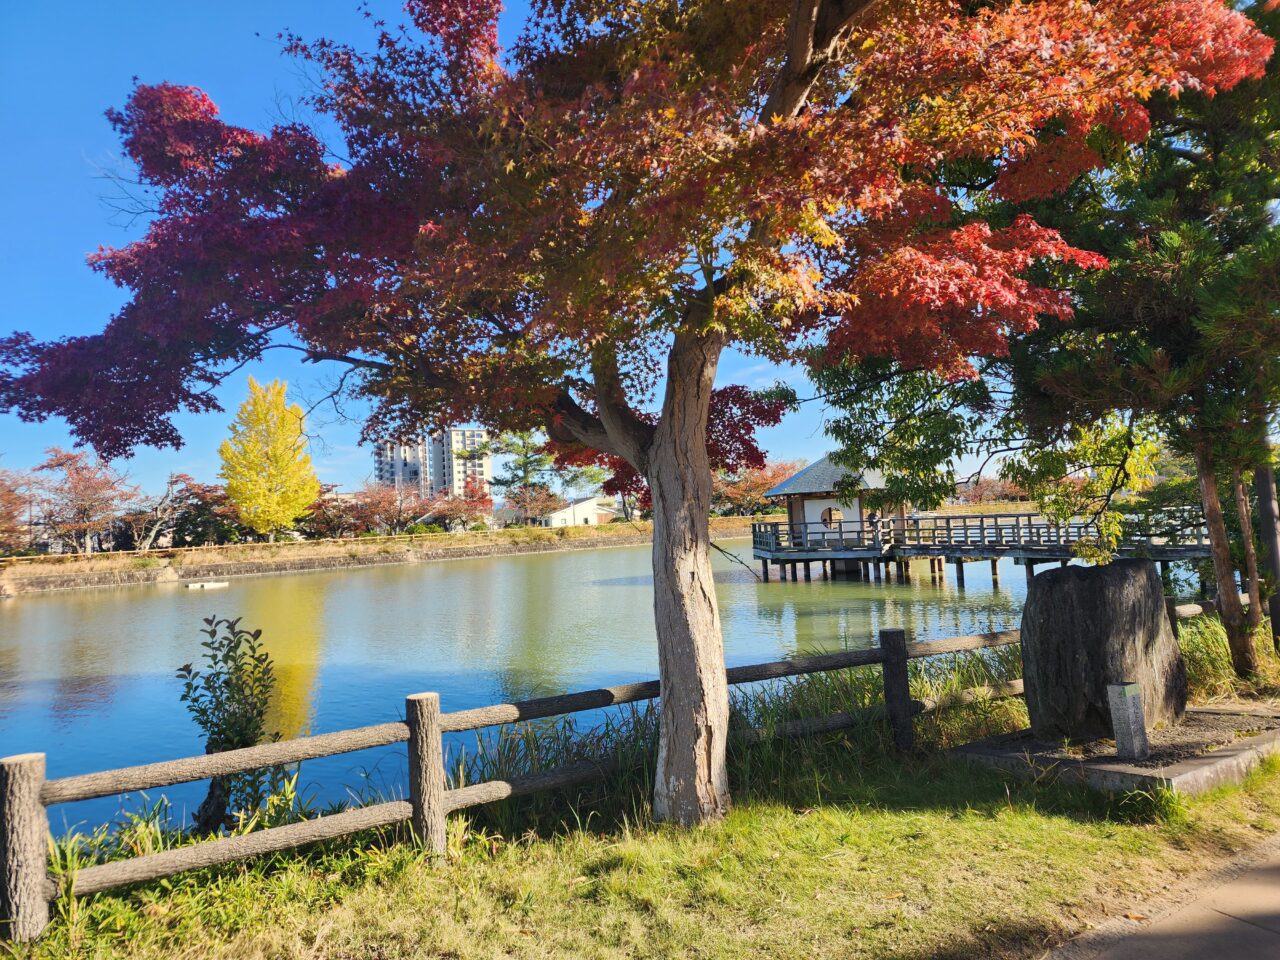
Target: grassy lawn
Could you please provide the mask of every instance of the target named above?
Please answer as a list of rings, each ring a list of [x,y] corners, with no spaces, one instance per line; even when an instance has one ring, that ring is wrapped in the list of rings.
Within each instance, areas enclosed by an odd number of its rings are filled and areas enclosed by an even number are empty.
[[[573,829],[548,837],[503,838],[457,824],[449,862],[434,866],[411,845],[380,838],[240,868],[207,872],[80,903],[56,924],[35,956],[238,957],[776,957],[780,958],[1021,956],[1078,931],[1107,910],[1124,913],[1146,895],[1280,829],[1280,767],[1273,765],[1239,788],[1159,813],[1139,798],[1109,810],[1081,793],[1016,785],[933,757],[901,766],[890,758],[815,775],[812,783],[790,783],[779,797],[744,796],[724,823],[689,832],[668,828]]]
[[[730,747],[735,807],[724,822],[690,832],[650,823],[647,814],[648,773],[632,772],[574,795],[507,801],[452,820],[449,856],[433,863],[401,828],[60,904],[45,941],[16,955],[37,957],[484,958],[949,958],[1032,956],[1111,914],[1132,912],[1144,898],[1280,831],[1280,761],[1261,768],[1243,785],[1186,803],[1164,794],[1101,797],[1076,788],[1024,784],[949,761],[940,748],[1026,723],[1022,701],[986,702],[917,720],[921,751],[904,759],[889,752],[882,724],[789,742],[735,738]],[[735,705],[745,726],[875,702],[875,673],[861,670],[795,681],[768,695],[748,692]],[[1234,685],[1220,666],[1226,644],[1215,621],[1185,625],[1182,636],[1197,695],[1273,697],[1280,663],[1267,656],[1267,674],[1254,685]],[[939,658],[918,662],[912,682],[917,696],[1009,676],[1017,657]],[[514,768],[570,760],[575,738],[564,730],[538,738],[521,729],[489,755]],[[100,857],[142,853],[181,841],[144,818],[114,831],[110,844],[83,847]],[[638,709],[595,744],[603,750],[651,743],[654,714]],[[468,779],[503,773],[479,764]]]

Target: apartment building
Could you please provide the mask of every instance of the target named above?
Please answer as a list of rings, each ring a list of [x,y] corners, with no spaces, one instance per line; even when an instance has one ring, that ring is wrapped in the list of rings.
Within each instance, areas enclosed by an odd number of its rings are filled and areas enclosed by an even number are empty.
[[[429,440],[431,494],[443,492],[456,496],[463,495],[469,481],[474,481],[483,492],[489,493],[489,482],[492,477],[492,460],[488,454],[477,455],[476,451],[488,441],[488,433],[485,429],[455,428],[431,434]]]
[[[451,428],[403,441],[387,441],[377,444],[374,453],[376,482],[399,487],[416,488],[422,496],[430,497],[440,493],[460,495],[464,492],[468,481],[473,479],[487,494],[492,474],[492,460],[488,454],[478,455],[474,452],[489,439],[486,429]]]

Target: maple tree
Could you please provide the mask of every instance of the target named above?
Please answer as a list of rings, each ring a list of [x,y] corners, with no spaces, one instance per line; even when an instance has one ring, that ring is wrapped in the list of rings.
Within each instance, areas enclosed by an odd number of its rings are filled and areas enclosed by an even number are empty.
[[[447,529],[466,528],[482,520],[493,512],[493,501],[484,483],[478,479],[468,477],[462,493],[442,492],[431,498],[424,505],[424,514]]]
[[[168,478],[164,491],[158,495],[149,497],[140,494],[130,510],[120,517],[118,523],[123,530],[130,549],[147,553],[165,534],[172,534],[178,518],[187,505],[189,488],[195,483],[194,478],[184,474],[174,474]]]
[[[12,471],[0,470],[0,553],[12,553],[23,549],[28,545],[30,537],[27,525],[27,514],[29,509],[28,490],[30,486],[29,478]]]
[[[337,493],[336,484],[322,484],[320,494],[307,510],[305,524],[305,531],[308,536],[325,539],[337,539],[350,535],[358,529],[359,521],[354,497]]]
[[[241,524],[235,506],[230,501],[223,486],[215,484],[205,484],[193,480],[184,483],[180,489],[180,504],[173,522],[172,541],[174,546],[204,546],[239,542],[252,536],[252,531]]]
[[[713,475],[712,504],[723,513],[739,515],[754,515],[773,509],[773,505],[765,497],[765,493],[796,473],[804,464],[800,462],[782,462],[767,463],[760,467],[747,466],[734,472],[719,470]]]
[[[46,451],[46,459],[33,469],[33,488],[36,522],[50,539],[75,553],[91,553],[99,541],[110,533],[112,527],[122,515],[135,507],[139,501],[140,493],[125,476],[100,457],[81,451],[68,451],[53,446]]]
[[[1108,130],[1091,134],[1084,147],[1090,163],[1063,173],[1064,188],[1048,198],[999,189],[998,165],[963,172],[997,181],[997,190],[979,206],[996,223],[1032,214],[1074,244],[1103,252],[1109,267],[1062,276],[1079,304],[1072,318],[1045,316],[1035,328],[1013,334],[1008,355],[982,360],[974,380],[948,383],[934,371],[882,360],[817,369],[814,377],[847,413],[833,421],[833,431],[845,445],[839,457],[850,466],[873,465],[893,474],[889,484],[929,502],[955,480],[951,460],[964,453],[1006,457],[1001,473],[1024,484],[1052,515],[1093,514],[1103,532],[1100,556],[1108,556],[1122,532],[1123,517],[1110,506],[1119,490],[1142,490],[1157,474],[1158,439],[1194,460],[1223,617],[1237,671],[1247,676],[1257,668],[1251,628],[1262,618],[1261,592],[1244,471],[1271,464],[1267,430],[1280,403],[1280,235],[1271,210],[1280,190],[1280,67],[1273,58],[1264,70],[1227,90],[1156,94],[1147,104],[1148,137],[1136,147]],[[1240,551],[1251,600],[1248,621],[1238,600],[1233,545],[1219,487],[1234,498]],[[1253,3],[1244,10],[1266,36],[1280,36],[1280,17],[1273,3]],[[1143,518],[1177,526],[1176,518]]]
[[[231,427],[231,436],[218,448],[222,463],[220,477],[225,481],[227,497],[235,507],[241,522],[256,533],[274,537],[279,530],[291,527],[320,494],[320,487],[307,450],[303,412],[300,406],[287,403],[285,383],[276,380],[262,387],[251,376],[248,381],[249,393]]]
[[[1051,191],[1093,160],[1082,141],[1097,126],[1137,140],[1146,130],[1142,100],[1159,88],[1221,90],[1258,71],[1272,44],[1220,0],[1066,0],[970,4],[953,0],[795,0],[789,5],[740,0],[535,0],[525,30],[507,53],[497,47],[498,0],[410,0],[406,29],[379,27],[373,55],[330,40],[286,42],[326,78],[313,104],[342,130],[344,162],[335,165],[315,132],[295,122],[261,133],[223,122],[205,92],[167,83],[139,86],[112,119],[143,181],[157,191],[158,214],[140,241],[94,254],[90,263],[133,294],[101,334],[46,343],[18,334],[1,343],[0,402],[30,417],[65,416],[78,436],[111,455],[141,443],[179,443],[171,412],[216,409],[210,387],[224,371],[290,336],[309,359],[345,362],[359,373],[352,386],[376,401],[369,435],[401,433],[421,422],[480,422],[498,430],[545,428],[552,439],[609,455],[644,481],[654,516],[654,589],[662,700],[654,814],[688,824],[720,815],[727,807],[728,692],[710,562],[708,425],[718,362],[727,345],[782,361],[820,341],[833,360],[848,351],[881,353],[964,377],[970,354],[1002,353],[1009,334],[1071,311],[1069,295],[1030,281],[1024,271],[1045,258],[1092,267],[1102,263],[1028,217],[994,228],[935,176],[948,164],[997,157],[1002,187],[1026,196]]]
[[[970,480],[963,490],[958,492],[958,499],[963,503],[978,504],[1022,500],[1027,499],[1028,493],[1017,484],[1003,477],[979,475]]]
[[[505,503],[513,509],[522,524],[540,520],[550,514],[563,508],[568,505],[568,501],[545,484],[537,483],[530,483],[508,488],[505,495]]]
[[[358,532],[379,533],[395,535],[404,533],[408,527],[422,520],[430,511],[431,501],[415,487],[403,485],[367,483],[353,496],[352,511],[354,527]]]

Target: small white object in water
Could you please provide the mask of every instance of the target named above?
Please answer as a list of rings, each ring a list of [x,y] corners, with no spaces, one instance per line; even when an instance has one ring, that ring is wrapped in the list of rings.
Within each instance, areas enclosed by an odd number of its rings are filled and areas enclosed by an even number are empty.
[[[191,582],[186,584],[187,589],[210,589],[225,588],[229,586],[228,581],[207,581],[203,582]]]

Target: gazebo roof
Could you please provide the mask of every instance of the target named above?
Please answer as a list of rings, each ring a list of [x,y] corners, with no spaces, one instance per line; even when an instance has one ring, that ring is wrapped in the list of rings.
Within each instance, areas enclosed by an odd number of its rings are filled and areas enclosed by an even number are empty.
[[[848,477],[855,477],[862,489],[882,488],[884,483],[883,476],[877,471],[867,471],[859,475],[832,462],[828,455],[805,467],[791,477],[766,492],[765,496],[771,498],[800,495],[834,494],[838,483]]]

